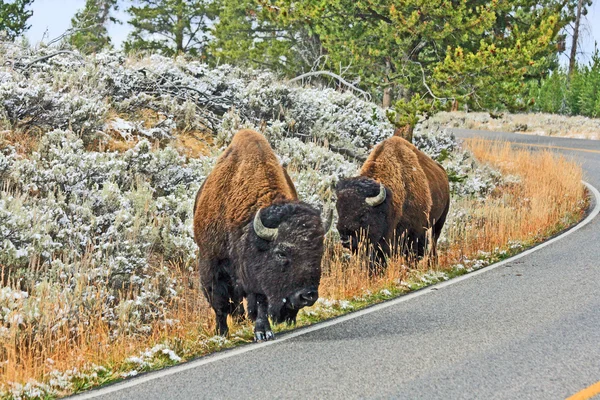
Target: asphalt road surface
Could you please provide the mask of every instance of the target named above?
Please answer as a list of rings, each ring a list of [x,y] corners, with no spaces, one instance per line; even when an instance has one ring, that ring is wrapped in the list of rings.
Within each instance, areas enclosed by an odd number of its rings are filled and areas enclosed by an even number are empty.
[[[420,292],[413,296],[311,328],[280,336],[276,341],[221,353],[188,364],[149,374],[83,395],[104,399],[225,399],[321,398],[474,399],[564,399],[600,381],[600,216],[580,229],[532,253],[498,267],[485,269],[464,279]],[[524,135],[487,133],[455,130],[459,137],[480,136],[532,145],[536,148],[547,146],[579,161],[585,170],[585,180],[600,189],[600,141],[552,138]]]

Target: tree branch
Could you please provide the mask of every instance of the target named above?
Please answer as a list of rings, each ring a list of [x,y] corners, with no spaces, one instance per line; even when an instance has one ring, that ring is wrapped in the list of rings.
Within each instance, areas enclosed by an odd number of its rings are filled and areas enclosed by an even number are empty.
[[[427,90],[428,92],[434,99],[442,101],[455,100],[454,98],[441,98],[436,96],[428,85],[426,81],[425,72],[423,67],[421,63],[419,62],[408,59],[407,61],[411,62],[411,63],[419,65],[422,75],[422,82],[424,86]]]
[[[329,71],[312,71],[314,72],[309,72],[296,77],[288,81],[290,83],[310,77],[315,76],[321,75],[325,75],[333,78],[337,80],[344,85],[357,92],[361,93],[367,100],[371,101],[371,95],[368,93],[358,88],[346,80],[342,77],[336,74]]]
[[[35,59],[31,61],[23,67],[23,70],[26,70],[34,64],[40,62],[47,60],[61,54],[69,54],[74,56],[79,59],[82,63],[82,64],[86,64],[82,56],[72,51],[64,50],[60,50],[45,56],[40,57]]]

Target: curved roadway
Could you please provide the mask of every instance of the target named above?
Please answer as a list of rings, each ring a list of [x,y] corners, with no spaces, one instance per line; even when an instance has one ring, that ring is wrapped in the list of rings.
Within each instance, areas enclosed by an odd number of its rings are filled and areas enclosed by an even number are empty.
[[[427,289],[418,295],[320,326],[296,331],[268,344],[252,345],[208,357],[84,394],[81,398],[126,399],[319,398],[478,399],[564,399],[600,381],[600,216],[577,231],[519,259],[433,290]],[[594,141],[454,130],[459,137],[482,136],[541,146],[549,146],[581,162],[588,182],[600,189],[600,141]]]

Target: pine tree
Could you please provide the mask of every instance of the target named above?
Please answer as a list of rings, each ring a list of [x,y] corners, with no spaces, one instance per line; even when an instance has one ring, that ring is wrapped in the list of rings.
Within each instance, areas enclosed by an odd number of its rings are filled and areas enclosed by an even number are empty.
[[[331,69],[337,69],[339,64],[349,66],[348,72],[356,75],[364,85],[380,96],[386,87],[392,87],[407,100],[417,94],[419,99],[457,99],[473,108],[519,108],[524,106],[522,95],[528,92],[523,80],[540,74],[556,63],[556,35],[565,23],[561,13],[563,1],[547,0],[492,1],[474,0],[455,1],[451,0],[391,0],[377,1],[335,0],[325,2],[318,0],[295,1],[291,0],[264,0],[265,7],[271,7],[276,20],[285,25],[304,21],[319,38],[328,55]]]
[[[118,9],[117,0],[87,0],[83,9],[77,12],[72,20],[72,28],[74,33],[71,35],[69,40],[72,45],[84,53],[96,53],[103,49],[112,47],[111,40],[107,30],[107,24],[110,22],[117,23],[117,19],[111,16],[111,12]]]
[[[215,0],[214,4],[218,17],[218,21],[212,29],[213,40],[211,41],[209,50],[212,58],[220,63],[233,63],[250,67],[259,68],[267,67],[270,69],[283,72],[289,76],[295,76],[311,68],[323,54],[323,50],[317,35],[309,35],[307,29],[301,24],[283,25],[269,18],[270,11],[254,0],[241,0],[237,1],[223,0]]]
[[[32,0],[15,0],[9,3],[5,1],[0,0],[0,31],[4,32],[10,40],[14,40],[18,36],[26,31],[31,27],[27,25],[27,21],[34,13],[30,10],[25,9],[34,2]]]
[[[125,45],[125,51],[140,50],[148,50],[167,55],[189,54],[195,56],[201,55],[208,41],[211,19],[213,15],[211,8],[212,1],[208,0],[146,0],[137,2],[139,6],[131,6],[128,11],[132,18],[129,22],[134,29]]]

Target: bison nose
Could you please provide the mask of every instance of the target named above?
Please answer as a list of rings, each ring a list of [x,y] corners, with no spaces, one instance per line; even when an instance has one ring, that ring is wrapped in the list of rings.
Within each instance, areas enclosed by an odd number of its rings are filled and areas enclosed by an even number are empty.
[[[308,289],[303,289],[297,292],[292,296],[291,300],[292,306],[297,309],[307,306],[311,306],[317,301],[318,297],[318,293],[317,289],[313,288],[306,288]]]
[[[300,294],[301,299],[303,299],[307,304],[311,305],[315,303],[318,298],[318,291],[314,290],[308,290]]]

